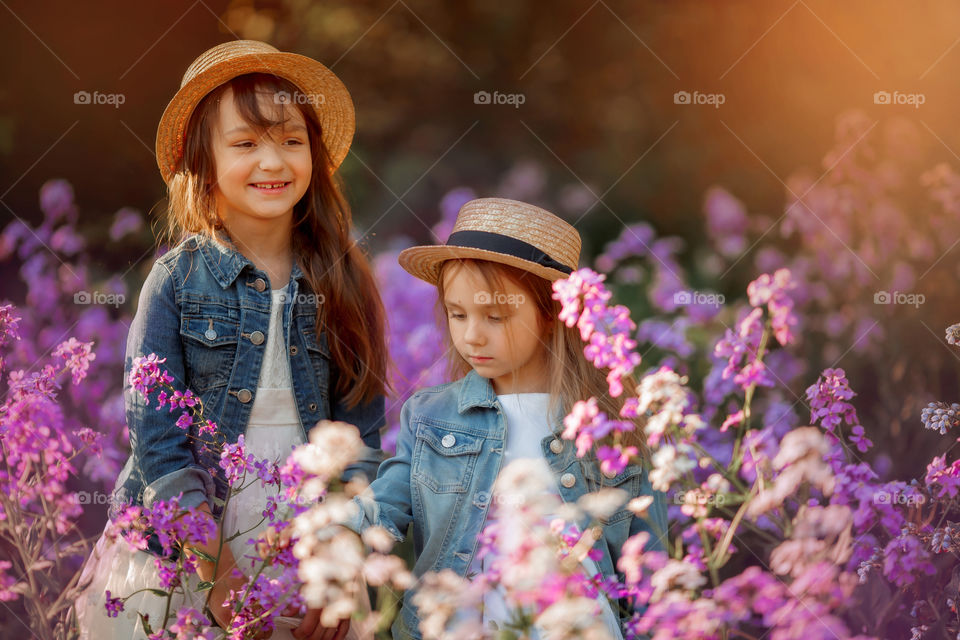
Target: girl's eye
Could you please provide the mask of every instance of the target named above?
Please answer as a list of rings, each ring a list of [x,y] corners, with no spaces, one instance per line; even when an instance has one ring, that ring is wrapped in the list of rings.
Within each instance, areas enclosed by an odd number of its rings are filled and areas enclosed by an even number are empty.
[[[465,315],[461,313],[451,312],[448,314],[451,319],[460,320],[464,319]]]
[[[488,316],[489,320],[493,322],[501,322],[505,319],[504,318],[503,316],[497,316],[492,315]]]
[[[302,141],[294,139],[293,139],[286,141],[289,143],[291,143],[295,145],[302,145],[303,143]]]
[[[232,145],[235,147],[242,148],[248,148],[254,144],[254,143],[247,141],[248,142],[243,142]]]

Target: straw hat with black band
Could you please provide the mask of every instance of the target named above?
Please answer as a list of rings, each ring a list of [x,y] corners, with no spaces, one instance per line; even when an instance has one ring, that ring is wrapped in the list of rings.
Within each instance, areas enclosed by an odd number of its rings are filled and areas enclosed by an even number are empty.
[[[398,257],[400,265],[411,274],[431,284],[437,285],[442,263],[452,259],[473,259],[490,261],[517,267],[551,281],[565,278],[577,268],[581,246],[581,239],[576,229],[555,215],[536,206],[514,200],[495,198],[470,200],[461,207],[454,227],[445,245],[411,247],[401,252]]]
[[[235,40],[218,45],[206,51],[193,61],[184,74],[179,90],[163,112],[158,128],[156,142],[157,162],[164,180],[168,184],[176,172],[183,154],[186,127],[195,108],[204,97],[217,87],[237,76],[253,73],[266,73],[289,80],[301,91],[304,97],[290,97],[290,100],[303,100],[313,106],[321,125],[322,139],[328,151],[334,170],[340,165],[348,153],[355,130],[354,106],[350,94],[339,78],[325,66],[309,57],[280,51],[267,43],[250,40]]]

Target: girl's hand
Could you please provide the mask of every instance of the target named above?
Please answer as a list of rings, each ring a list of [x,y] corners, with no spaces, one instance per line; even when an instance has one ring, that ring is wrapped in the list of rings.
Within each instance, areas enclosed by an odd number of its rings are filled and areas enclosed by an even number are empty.
[[[222,577],[214,583],[209,604],[210,611],[213,616],[215,624],[224,630],[228,630],[234,613],[232,608],[224,605],[231,591],[238,592],[248,583],[245,577],[236,577],[231,574]],[[266,640],[272,632],[261,631],[255,635],[247,636],[258,640]]]
[[[289,524],[278,532],[274,526],[269,526],[261,536],[256,545],[258,553],[262,559],[266,559],[270,554],[271,550],[275,548],[280,549],[284,549],[289,546],[292,535],[292,524]]]
[[[299,640],[343,640],[349,631],[350,619],[342,620],[337,627],[333,628],[324,627],[320,625],[320,621],[322,609],[309,609],[304,617],[302,622],[298,628],[292,631],[292,635]]]

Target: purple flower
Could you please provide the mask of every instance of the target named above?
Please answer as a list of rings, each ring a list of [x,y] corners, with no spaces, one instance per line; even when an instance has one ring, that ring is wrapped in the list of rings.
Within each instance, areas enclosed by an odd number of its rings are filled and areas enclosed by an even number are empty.
[[[612,476],[620,473],[628,466],[630,459],[638,454],[638,449],[632,446],[624,447],[617,445],[613,447],[605,446],[600,446],[597,450],[597,456],[601,463],[601,471],[605,474]]]
[[[935,575],[936,570],[930,562],[930,557],[923,544],[915,535],[906,533],[892,539],[884,549],[884,575],[899,587],[911,585],[919,578],[920,574]]]
[[[135,209],[124,207],[117,211],[108,233],[110,238],[115,242],[121,239],[128,234],[134,232],[139,231],[143,224],[143,219],[141,213]]]
[[[235,444],[225,444],[221,453],[220,466],[225,472],[226,480],[232,485],[236,482],[241,480],[247,471],[251,470],[254,464],[254,455],[246,455],[245,448],[244,435],[240,434]]]
[[[119,613],[124,610],[124,599],[111,597],[111,593],[108,589],[105,593],[106,599],[105,606],[106,612],[108,617],[118,617]]]
[[[793,311],[794,303],[790,293],[797,285],[788,269],[779,269],[772,275],[764,274],[749,284],[747,288],[750,304],[755,307],[766,305],[771,317],[771,323],[775,337],[780,344],[784,346],[793,341],[792,328],[798,323],[797,318]]]
[[[934,458],[928,466],[925,478],[925,483],[935,498],[955,498],[960,490],[960,460],[955,460],[951,465],[947,466],[945,460],[946,454]]]
[[[167,358],[159,358],[155,353],[134,358],[132,367],[128,376],[129,385],[144,395],[146,404],[149,404],[148,394],[158,385],[171,383],[175,380],[164,370],[160,369],[159,365],[165,362]]]
[[[81,343],[72,336],[70,339],[58,345],[53,352],[53,357],[58,357],[65,361],[65,365],[70,371],[72,375],[73,384],[77,385],[85,378],[91,362],[95,359],[96,355],[91,351],[93,344],[92,342]]]
[[[193,422],[192,417],[189,412],[184,411],[177,420],[175,424],[181,429],[185,430],[189,429]]]

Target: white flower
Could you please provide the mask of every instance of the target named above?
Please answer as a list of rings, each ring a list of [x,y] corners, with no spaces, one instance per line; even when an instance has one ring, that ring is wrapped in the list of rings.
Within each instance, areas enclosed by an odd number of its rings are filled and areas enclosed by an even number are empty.
[[[679,443],[675,446],[668,444],[663,445],[655,451],[652,457],[653,468],[648,475],[653,489],[664,492],[668,491],[671,484],[680,479],[682,475],[696,466],[696,462],[688,455],[691,450],[688,444]]]
[[[604,488],[599,491],[585,494],[577,502],[578,506],[592,517],[598,519],[607,519],[623,506],[629,496],[625,491],[613,488]]]
[[[357,460],[363,451],[364,446],[356,427],[345,422],[322,420],[310,430],[309,443],[297,447],[292,454],[293,459],[306,473],[328,478],[338,477],[346,467]]]
[[[679,588],[688,591],[693,591],[706,583],[706,579],[696,567],[689,563],[679,560],[671,559],[665,566],[654,573],[651,578],[651,585],[655,589],[649,600],[654,601],[658,600],[669,590]]]
[[[594,599],[585,597],[567,597],[550,605],[536,618],[536,625],[544,631],[543,635],[551,640],[613,640],[604,623],[603,618],[600,614],[598,601]]]

